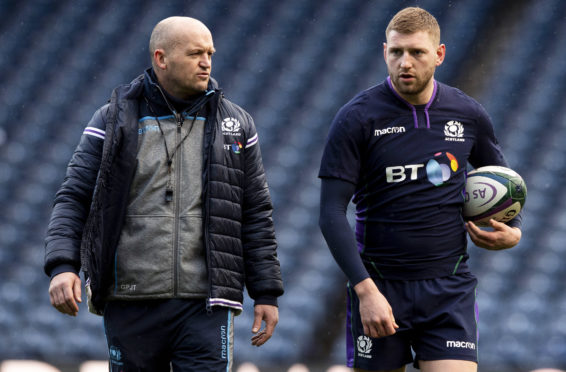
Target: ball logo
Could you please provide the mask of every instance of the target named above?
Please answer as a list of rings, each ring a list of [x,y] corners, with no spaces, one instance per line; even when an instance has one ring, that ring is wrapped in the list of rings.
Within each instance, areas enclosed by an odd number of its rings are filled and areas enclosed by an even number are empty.
[[[357,348],[360,353],[367,354],[371,352],[372,345],[372,341],[371,340],[368,336],[363,335],[358,337],[357,342]]]
[[[428,180],[436,186],[440,186],[447,182],[450,179],[452,172],[456,172],[458,169],[458,162],[455,156],[448,152],[439,152],[434,155],[434,158],[429,160],[426,165],[426,172]]]
[[[505,217],[511,219],[515,217],[518,213],[518,211],[514,209],[512,209],[505,212]]]
[[[450,121],[445,124],[444,133],[446,136],[451,137],[463,137],[464,129],[463,125],[460,122],[456,121]]]
[[[488,204],[492,202],[498,193],[498,189],[494,186],[489,183],[485,182],[476,182],[476,188],[473,190],[471,190],[472,198],[479,201],[478,207],[483,207]],[[465,201],[470,201],[470,193],[466,191],[465,194]]]
[[[229,117],[224,119],[223,120],[221,124],[222,130],[223,132],[227,132],[232,133],[239,132],[241,128],[241,126],[238,120],[234,118]]]

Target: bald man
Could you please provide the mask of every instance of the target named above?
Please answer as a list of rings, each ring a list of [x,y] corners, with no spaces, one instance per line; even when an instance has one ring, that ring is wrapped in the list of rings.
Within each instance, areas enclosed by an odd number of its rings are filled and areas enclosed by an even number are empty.
[[[109,351],[110,371],[231,371],[233,349],[233,317],[241,312],[244,286],[255,303],[251,343],[259,347],[270,338],[278,321],[277,299],[283,291],[272,218],[272,207],[255,126],[249,114],[226,98],[210,75],[215,48],[210,30],[200,21],[187,17],[169,17],[155,25],[149,44],[152,66],[130,83],[115,88],[109,103],[98,109],[86,127],[67,168],[67,175],[56,196],[45,242],[45,272],[51,278],[49,294],[52,305],[61,313],[76,316],[82,296],[81,268],[84,274],[89,311],[103,316]]]

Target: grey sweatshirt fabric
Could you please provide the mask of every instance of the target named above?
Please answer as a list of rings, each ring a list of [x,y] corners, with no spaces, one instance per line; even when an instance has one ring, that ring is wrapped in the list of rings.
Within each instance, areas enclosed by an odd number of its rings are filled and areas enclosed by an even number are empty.
[[[205,117],[185,117],[183,125],[179,127],[175,116],[159,117],[159,124],[154,117],[140,118],[137,161],[137,167],[130,192],[126,216],[116,255],[116,287],[107,299],[126,299],[143,295],[147,298],[159,298],[172,296],[190,298],[205,298],[207,294],[207,273],[202,232],[202,152]],[[169,182],[173,192],[172,200],[165,203],[165,192]],[[165,139],[172,162],[169,175],[164,139]],[[164,269],[156,272],[155,262],[160,262],[159,268]],[[159,129],[160,123],[164,136]]]

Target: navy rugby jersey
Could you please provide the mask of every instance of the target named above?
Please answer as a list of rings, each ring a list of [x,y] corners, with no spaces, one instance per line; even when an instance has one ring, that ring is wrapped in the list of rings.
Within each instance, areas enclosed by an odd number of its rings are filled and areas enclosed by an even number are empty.
[[[389,79],[360,93],[339,110],[331,126],[322,160],[319,177],[341,179],[357,185],[353,200],[356,205],[356,238],[359,251],[368,270],[382,277],[392,279],[424,279],[468,271],[466,247],[467,237],[461,212],[463,205],[467,162],[475,168],[486,165],[507,165],[496,139],[490,117],[479,103],[456,88],[434,81],[434,91],[427,105],[412,105],[396,93]]]

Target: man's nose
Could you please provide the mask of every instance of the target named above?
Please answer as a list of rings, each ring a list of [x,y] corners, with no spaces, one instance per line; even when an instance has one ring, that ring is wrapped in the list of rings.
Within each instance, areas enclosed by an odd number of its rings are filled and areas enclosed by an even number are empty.
[[[199,64],[202,67],[208,68],[211,67],[211,56],[207,55],[205,55],[200,59]]]
[[[411,57],[409,53],[407,52],[405,52],[401,58],[400,63],[400,67],[403,68],[410,68],[412,65]]]

